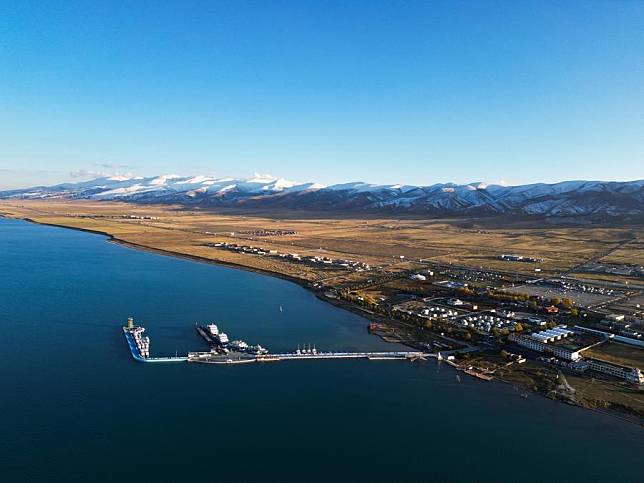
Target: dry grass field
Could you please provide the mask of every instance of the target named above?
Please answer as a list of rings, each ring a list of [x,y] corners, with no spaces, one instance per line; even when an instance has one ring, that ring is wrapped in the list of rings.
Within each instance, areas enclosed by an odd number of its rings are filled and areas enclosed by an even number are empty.
[[[619,248],[600,260],[602,262],[616,264],[627,264],[644,265],[644,237],[642,237],[640,233],[634,240]]]
[[[566,227],[533,225],[483,224],[479,221],[333,217],[306,213],[244,214],[161,205],[139,205],[111,202],[49,200],[43,201],[0,201],[0,213],[45,223],[108,233],[117,240],[141,246],[209,259],[277,273],[304,280],[320,280],[343,275],[336,270],[320,270],[299,264],[207,247],[203,244],[224,241],[303,255],[320,255],[336,258],[348,258],[391,269],[400,264],[402,255],[407,260],[427,259],[478,268],[491,268],[529,274],[537,265],[545,276],[569,270],[587,260],[604,258],[625,263],[642,263],[643,227]],[[497,257],[503,253],[511,253],[545,259],[539,264],[500,261]],[[258,237],[241,233],[258,230],[295,230],[295,235]],[[148,219],[130,219],[126,216],[148,217]]]
[[[584,351],[583,356],[595,358],[606,362],[629,367],[635,367],[644,368],[644,351],[636,347],[629,345],[616,342],[610,342]]]
[[[596,408],[610,407],[611,405],[615,405],[629,408],[630,412],[640,415],[644,414],[644,397],[642,397],[640,390],[624,383],[618,383],[611,381],[571,375],[566,376],[569,383],[576,391],[576,398],[579,403],[587,407]]]

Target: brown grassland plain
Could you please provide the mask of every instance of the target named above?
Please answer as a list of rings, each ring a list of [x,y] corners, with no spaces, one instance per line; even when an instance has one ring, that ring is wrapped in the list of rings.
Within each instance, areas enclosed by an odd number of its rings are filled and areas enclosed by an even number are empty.
[[[566,226],[548,225],[541,222],[514,222],[495,220],[464,220],[341,216],[302,212],[252,213],[202,209],[172,205],[143,205],[115,202],[100,202],[80,200],[1,200],[0,215],[29,219],[36,222],[107,233],[118,241],[145,248],[161,250],[274,273],[304,281],[323,280],[343,275],[338,270],[318,269],[273,258],[256,256],[207,247],[206,243],[223,242],[245,244],[281,252],[354,259],[393,270],[411,260],[426,259],[477,268],[491,268],[521,273],[531,273],[537,265],[545,276],[570,270],[588,260],[644,264],[644,229],[640,226]],[[500,261],[497,257],[503,253],[512,253],[545,259],[539,264]],[[296,235],[259,237],[243,233],[258,230],[295,230]],[[126,216],[150,217],[146,219],[130,219]]]

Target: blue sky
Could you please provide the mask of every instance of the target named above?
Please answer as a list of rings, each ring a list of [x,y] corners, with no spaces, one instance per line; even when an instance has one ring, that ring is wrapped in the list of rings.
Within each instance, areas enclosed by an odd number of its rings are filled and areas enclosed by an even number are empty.
[[[163,173],[250,176],[256,171],[297,180],[329,183],[359,180],[380,183],[430,184],[435,182],[504,181],[512,184],[569,179],[641,179],[644,171],[644,1],[558,2],[306,1],[231,1],[39,2],[3,0],[0,4],[0,188],[78,179],[102,172],[132,172],[143,176]]]

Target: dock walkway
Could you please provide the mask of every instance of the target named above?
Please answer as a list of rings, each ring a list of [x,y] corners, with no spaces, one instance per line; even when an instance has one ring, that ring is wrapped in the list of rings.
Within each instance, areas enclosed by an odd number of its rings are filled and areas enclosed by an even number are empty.
[[[429,355],[419,351],[400,351],[396,352],[328,352],[306,353],[291,353],[269,354],[256,357],[257,362],[265,362],[283,360],[303,360],[336,359],[359,359],[382,360],[412,359],[426,357]]]
[[[436,357],[436,354],[430,354],[419,351],[365,352],[320,352],[313,350],[271,354],[263,354],[253,355],[237,353],[223,354],[208,352],[191,352],[186,356],[164,357],[146,357],[142,355],[132,334],[126,326],[122,328],[132,356],[136,361],[148,363],[177,362],[189,362],[227,364],[233,364],[255,362],[268,362],[297,360],[357,359],[380,360],[416,360],[428,357]],[[204,331],[198,329],[200,335],[209,342],[213,342]]]

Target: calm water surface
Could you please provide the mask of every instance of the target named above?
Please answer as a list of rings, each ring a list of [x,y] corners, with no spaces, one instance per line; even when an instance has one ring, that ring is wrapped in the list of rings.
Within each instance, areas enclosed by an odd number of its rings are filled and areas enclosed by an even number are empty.
[[[130,356],[120,328],[129,314],[147,328],[154,356],[205,348],[193,329],[194,322],[216,321],[233,337],[264,345],[273,351],[293,349],[299,343],[315,343],[319,349],[374,350],[399,348],[367,334],[365,320],[322,302],[296,284],[257,274],[137,251],[106,242],[102,236],[0,218],[0,322],[2,330],[2,363],[0,367],[0,481],[181,481],[264,480],[465,481],[643,481],[644,431],[631,424],[534,396],[524,401],[512,388],[465,378],[460,384],[450,368],[431,361],[420,364],[386,361],[314,361],[229,367],[192,364],[160,365],[135,363]]]

